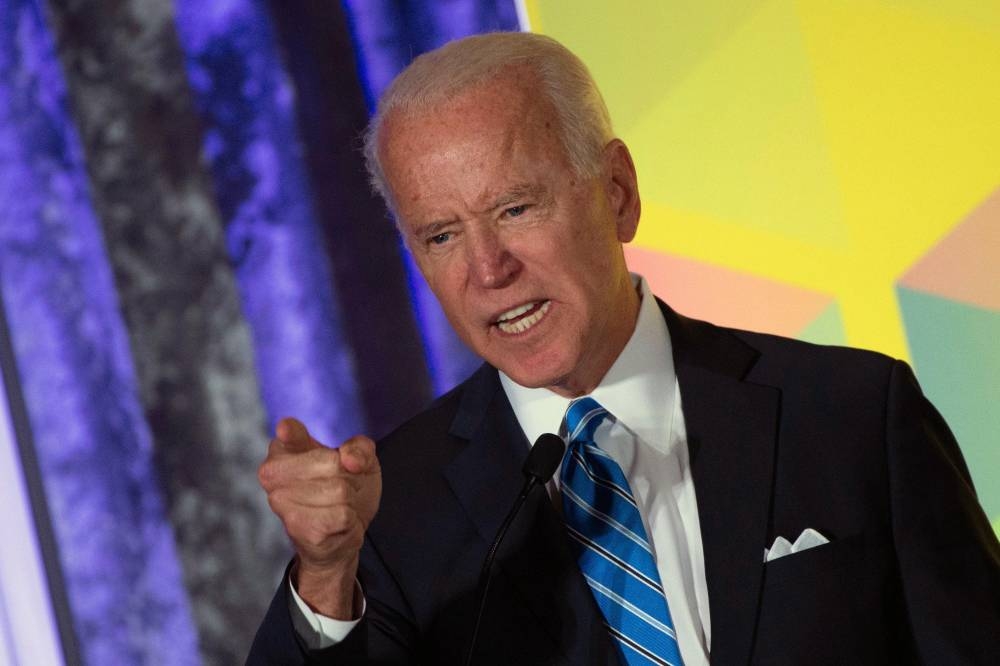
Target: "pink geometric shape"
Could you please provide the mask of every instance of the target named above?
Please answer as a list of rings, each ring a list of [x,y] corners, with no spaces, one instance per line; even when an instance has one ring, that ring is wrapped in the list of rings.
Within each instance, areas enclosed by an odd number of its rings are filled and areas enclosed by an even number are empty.
[[[910,269],[899,281],[900,285],[919,291],[991,310],[1000,310],[1000,188],[994,192],[943,239],[917,262]]]
[[[833,300],[831,296],[759,277],[677,256],[626,245],[625,250],[626,260],[630,270],[641,274],[647,279],[653,292],[683,314],[711,321],[717,324],[794,337],[819,316]]]

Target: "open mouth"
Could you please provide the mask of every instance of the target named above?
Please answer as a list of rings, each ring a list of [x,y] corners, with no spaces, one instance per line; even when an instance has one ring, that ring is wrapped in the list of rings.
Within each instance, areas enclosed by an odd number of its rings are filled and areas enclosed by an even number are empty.
[[[551,300],[528,303],[512,309],[500,315],[495,323],[501,332],[509,334],[520,334],[530,329],[544,317],[551,307]]]

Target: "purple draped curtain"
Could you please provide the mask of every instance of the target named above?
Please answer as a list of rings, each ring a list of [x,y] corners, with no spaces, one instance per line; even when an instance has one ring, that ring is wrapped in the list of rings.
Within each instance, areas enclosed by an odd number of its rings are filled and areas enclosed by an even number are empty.
[[[489,30],[518,28],[512,0],[454,0],[437,2],[292,0],[67,1],[0,0],[0,300],[13,351],[7,361],[23,404],[22,445],[30,440],[37,468],[30,478],[47,507],[35,514],[43,550],[66,663],[113,664],[240,663],[290,552],[256,482],[255,471],[277,418],[295,414],[331,446],[355,432],[382,435],[479,364],[454,336],[399,243],[392,221],[367,186],[358,143],[374,98],[411,57],[454,37]]]

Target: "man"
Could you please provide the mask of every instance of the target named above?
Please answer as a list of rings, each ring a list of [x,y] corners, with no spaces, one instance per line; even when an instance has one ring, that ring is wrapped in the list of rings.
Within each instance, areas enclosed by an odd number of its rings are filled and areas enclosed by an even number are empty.
[[[979,506],[957,445],[905,365],[873,353],[818,346],[686,320],[658,301],[626,268],[621,246],[636,233],[641,204],[629,149],[613,135],[600,95],[581,62],[549,38],[527,34],[497,34],[460,40],[419,58],[392,84],[379,106],[366,147],[373,178],[396,215],[402,236],[459,336],[487,362],[474,376],[378,444],[355,437],[336,450],[322,448],[296,420],[283,420],[260,471],[260,480],[298,553],[254,643],[249,663],[463,663],[476,620],[476,582],[484,556],[521,483],[520,464],[538,433],[555,430],[578,442],[564,418],[573,399],[588,395],[606,410],[584,447],[614,461],[641,524],[632,535],[655,567],[648,577],[659,610],[647,612],[594,577],[575,521],[577,489],[570,455],[547,494],[532,494],[501,549],[476,646],[475,663],[519,664],[676,663],[755,663],[993,663],[1000,652],[1000,549]],[[654,628],[660,647],[639,646],[619,625],[623,615]],[[628,613],[606,606],[613,596]]]

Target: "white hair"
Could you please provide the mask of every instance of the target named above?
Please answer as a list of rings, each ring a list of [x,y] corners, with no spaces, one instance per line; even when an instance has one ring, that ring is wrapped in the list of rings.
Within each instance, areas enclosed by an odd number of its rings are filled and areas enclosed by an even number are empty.
[[[568,160],[578,175],[585,177],[598,174],[603,147],[613,138],[610,119],[605,103],[588,69],[581,60],[556,40],[539,34],[516,32],[497,32],[459,39],[419,56],[396,77],[380,98],[376,112],[369,125],[364,138],[364,154],[372,186],[392,209],[391,196],[379,158],[380,131],[385,120],[393,110],[405,113],[417,112],[452,98],[468,89],[508,74],[511,69],[525,67],[536,76],[540,94],[554,107],[559,126],[560,138]]]

